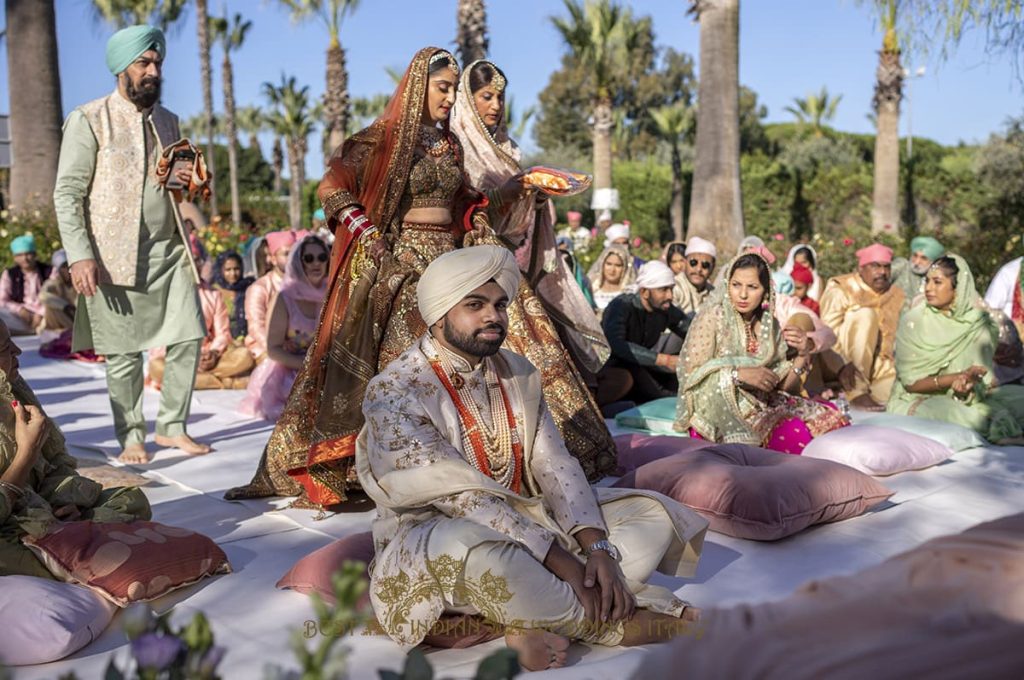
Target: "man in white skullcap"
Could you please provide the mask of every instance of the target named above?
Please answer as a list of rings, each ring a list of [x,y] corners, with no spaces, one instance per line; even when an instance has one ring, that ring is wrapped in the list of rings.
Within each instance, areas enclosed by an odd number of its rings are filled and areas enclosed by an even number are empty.
[[[626,398],[639,404],[656,399],[676,395],[678,387],[675,371],[679,353],[660,352],[655,348],[660,344],[664,346],[662,334],[669,331],[679,338],[684,338],[691,318],[673,305],[672,301],[676,280],[670,268],[659,260],[648,262],[640,268],[636,282],[638,292],[620,295],[610,302],[602,317],[602,327],[610,345],[611,355],[602,370],[625,369],[631,374],[633,384]]]
[[[683,270],[675,276],[675,287],[673,293],[673,304],[686,314],[694,314],[714,288],[710,280],[716,265],[717,251],[715,245],[709,241],[694,235],[687,241],[687,245]]]
[[[375,615],[384,632],[404,647],[419,644],[446,611],[481,616],[502,628],[525,669],[536,670],[564,665],[570,638],[607,645],[647,644],[684,631],[697,612],[663,588],[643,584],[655,569],[675,575],[693,575],[708,522],[676,502],[658,494],[630,489],[591,488],[577,462],[567,451],[543,399],[539,373],[524,357],[500,348],[508,325],[506,306],[517,290],[520,274],[512,252],[495,246],[476,246],[450,252],[431,262],[418,283],[418,307],[429,331],[369,382],[363,404],[365,424],[355,447],[359,482],[378,507],[373,526],[375,554],[369,589]]]

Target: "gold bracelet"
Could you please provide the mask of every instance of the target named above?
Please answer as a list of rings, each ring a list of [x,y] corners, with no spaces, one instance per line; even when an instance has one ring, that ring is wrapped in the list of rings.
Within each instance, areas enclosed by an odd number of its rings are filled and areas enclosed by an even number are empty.
[[[933,379],[935,386],[936,391],[941,389],[939,382],[937,374],[936,376],[933,376]]]

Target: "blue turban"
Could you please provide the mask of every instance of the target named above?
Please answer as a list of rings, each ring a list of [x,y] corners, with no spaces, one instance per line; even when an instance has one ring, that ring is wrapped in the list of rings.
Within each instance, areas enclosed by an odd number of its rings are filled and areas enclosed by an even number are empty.
[[[933,261],[943,256],[946,252],[944,246],[934,238],[930,236],[917,236],[911,242],[911,254],[921,252],[924,256]]]
[[[166,50],[166,43],[164,35],[160,29],[146,25],[135,25],[116,32],[108,41],[106,48],[106,63],[112,74],[117,75],[122,72],[146,51],[152,49],[156,51],[163,60]]]
[[[773,279],[776,291],[781,294],[788,295],[794,294],[795,286],[794,281],[790,275],[784,271],[778,270],[771,275]]]
[[[17,255],[27,253],[32,253],[36,252],[34,237],[32,234],[25,234],[11,240],[10,248],[13,255]]]

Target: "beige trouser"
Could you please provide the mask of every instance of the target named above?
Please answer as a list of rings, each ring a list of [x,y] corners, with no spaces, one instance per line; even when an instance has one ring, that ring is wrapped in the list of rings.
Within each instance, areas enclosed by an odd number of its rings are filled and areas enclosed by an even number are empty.
[[[64,330],[71,329],[74,324],[74,319],[62,309],[46,306],[44,309],[44,324],[43,329],[48,330]]]
[[[466,601],[449,602],[446,611],[467,614],[481,613],[505,626],[547,630],[572,638],[609,646],[619,645],[623,636],[623,622],[595,627],[586,625],[584,609],[570,585],[557,577],[518,544],[503,541],[482,543],[469,551],[458,593],[462,592]],[[609,532],[609,539],[621,553],[621,568],[627,580],[644,583],[656,569],[674,538],[674,528],[662,505],[649,498],[637,496],[601,506]],[[502,586],[513,596],[509,599],[492,597]]]
[[[851,401],[864,394],[869,394],[876,403],[884,404],[888,402],[893,383],[896,377],[895,364],[892,357],[882,355],[880,346],[882,337],[878,322],[878,311],[872,308],[863,307],[846,312],[842,326],[835,331],[838,338],[837,351],[857,368],[862,377],[858,377],[854,390],[847,396]]]

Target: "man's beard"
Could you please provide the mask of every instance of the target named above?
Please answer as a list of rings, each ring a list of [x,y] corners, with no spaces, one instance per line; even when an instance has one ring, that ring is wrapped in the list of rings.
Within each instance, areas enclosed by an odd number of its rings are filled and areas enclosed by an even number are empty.
[[[922,276],[926,275],[931,265],[927,264],[929,265],[919,266],[912,264],[909,266],[914,275]]]
[[[126,76],[126,92],[128,99],[140,109],[148,109],[154,105],[159,101],[161,93],[161,79],[159,78],[148,76],[141,78],[137,87],[131,78]]]
[[[508,331],[499,325],[491,324],[468,335],[457,332],[450,323],[445,323],[443,327],[443,334],[446,341],[451,345],[465,354],[475,357],[487,357],[495,354],[500,350]],[[495,330],[500,331],[500,337],[494,341],[487,341],[479,339],[476,334],[483,331],[490,331]]]

